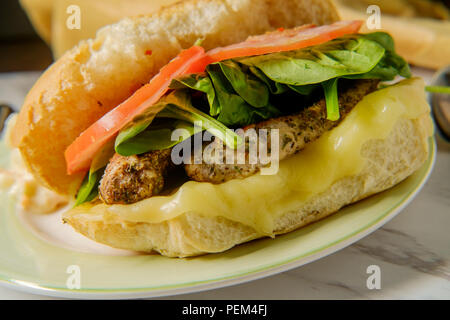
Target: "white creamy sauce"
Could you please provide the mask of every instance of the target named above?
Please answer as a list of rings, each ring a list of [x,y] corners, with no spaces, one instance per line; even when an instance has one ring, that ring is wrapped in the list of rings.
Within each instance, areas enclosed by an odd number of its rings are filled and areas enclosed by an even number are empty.
[[[137,253],[131,251],[116,249],[96,242],[76,232],[71,226],[63,223],[62,214],[72,206],[68,199],[40,185],[27,170],[22,160],[18,150],[10,147],[9,138],[9,133],[15,119],[13,116],[7,123],[7,127],[4,136],[2,137],[1,156],[6,158],[4,162],[3,168],[0,168],[0,192],[6,193],[14,202],[16,207],[15,212],[23,226],[37,237],[53,245],[76,251],[106,255],[136,255]]]

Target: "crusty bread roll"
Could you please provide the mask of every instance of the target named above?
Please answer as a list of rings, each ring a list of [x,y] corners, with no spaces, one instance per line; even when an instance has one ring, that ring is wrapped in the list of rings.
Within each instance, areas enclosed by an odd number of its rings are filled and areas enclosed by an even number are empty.
[[[450,21],[446,20],[437,20],[429,18],[407,17],[397,17],[389,14],[385,14],[381,10],[381,30],[369,30],[364,23],[361,32],[385,31],[390,33],[394,38],[396,46],[396,51],[410,63],[419,66],[436,69],[446,66],[450,64]],[[349,1],[340,0],[337,1],[340,14],[344,20],[350,20],[354,19],[365,20],[369,18],[369,14],[359,8],[352,7]]]
[[[65,148],[84,130],[108,111],[130,96],[138,87],[147,82],[172,58],[179,53],[181,49],[192,45],[199,39],[204,39],[201,45],[208,49],[242,41],[250,35],[259,34],[280,27],[288,28],[308,23],[328,24],[338,20],[338,14],[331,0],[194,0],[182,2],[166,8],[152,15],[125,19],[115,24],[105,27],[98,31],[97,38],[82,42],[63,56],[47,70],[37,82],[27,96],[12,134],[13,144],[18,147],[28,168],[39,182],[61,194],[74,195],[82,179],[82,174],[67,176],[64,155]]]
[[[400,118],[386,139],[369,140],[363,146],[360,152],[363,157],[368,159],[362,171],[356,175],[346,177],[335,182],[325,191],[312,197],[300,205],[296,210],[287,212],[275,220],[274,234],[286,233],[326,217],[337,211],[342,207],[394,186],[422,166],[428,156],[428,139],[432,130],[432,126],[429,114],[424,114],[415,119]],[[81,210],[75,210],[65,213],[63,220],[79,232],[91,239],[118,248],[146,252],[157,251],[164,255],[172,257],[183,257],[224,251],[236,245],[264,236],[251,227],[224,217],[207,217],[191,212],[183,214],[175,218],[159,223],[130,222],[111,214],[97,214]]]

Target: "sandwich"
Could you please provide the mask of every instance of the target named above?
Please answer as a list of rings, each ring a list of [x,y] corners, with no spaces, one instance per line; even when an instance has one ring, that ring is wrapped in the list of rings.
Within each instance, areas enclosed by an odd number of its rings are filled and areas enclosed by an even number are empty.
[[[432,125],[422,79],[412,77],[407,62],[395,52],[393,39],[385,32],[359,33],[362,21],[340,21],[332,1],[197,0],[178,3],[152,15],[126,19],[100,30],[96,38],[81,43],[58,60],[46,71],[31,90],[11,131],[11,143],[17,147],[28,170],[41,185],[72,199],[70,207],[63,215],[63,221],[88,238],[113,247],[143,252],[156,251],[169,257],[184,257],[224,251],[251,240],[286,233],[328,216],[345,206],[392,187],[420,168],[427,158]]]

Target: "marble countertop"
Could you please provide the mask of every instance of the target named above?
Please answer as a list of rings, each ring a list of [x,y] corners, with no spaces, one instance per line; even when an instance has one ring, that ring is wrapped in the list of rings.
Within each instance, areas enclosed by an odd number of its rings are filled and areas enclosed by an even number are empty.
[[[435,167],[430,178],[418,196],[397,216],[383,227],[365,238],[338,252],[310,264],[270,277],[239,285],[197,293],[174,296],[173,299],[450,299],[450,144],[437,137],[438,150]],[[0,103],[4,102],[13,105],[16,109],[20,106],[26,93],[40,74],[38,72],[0,74]],[[51,299],[51,298],[24,293],[0,287],[0,299]],[[380,289],[368,289],[366,283],[369,276],[366,268],[372,264],[380,267],[381,281]],[[429,80],[432,73],[427,70],[415,69],[414,73]]]

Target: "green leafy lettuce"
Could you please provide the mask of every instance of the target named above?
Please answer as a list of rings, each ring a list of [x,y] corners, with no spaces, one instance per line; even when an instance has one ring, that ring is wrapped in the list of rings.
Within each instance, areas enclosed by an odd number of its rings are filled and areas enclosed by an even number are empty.
[[[78,191],[75,202],[75,207],[85,202],[88,202],[93,200],[97,197],[98,193],[98,187],[106,166],[110,159],[114,155],[114,151],[113,142],[115,141],[110,141],[104,145],[94,158],[91,164],[89,172],[86,175]]]
[[[338,89],[338,79],[379,79],[383,81],[393,80],[397,76],[410,77],[409,67],[405,60],[395,53],[393,38],[386,33],[376,32],[377,33],[348,35],[322,44],[297,50],[233,59],[209,65],[205,73],[200,75],[188,75],[174,81],[171,86],[172,89],[184,88],[195,91],[199,91],[206,94],[210,114],[225,125],[233,127],[245,126],[259,121],[277,116],[282,112],[282,104],[276,104],[276,97],[294,93],[298,94],[296,100],[300,101],[305,100],[322,88],[325,96],[327,105],[328,119],[333,120],[339,120]]]
[[[155,118],[152,112],[145,112],[137,117],[123,129],[119,133],[115,141],[115,151],[119,154],[126,156],[148,152],[154,150],[160,150],[167,149],[188,138],[198,131],[207,130],[225,142],[227,146],[234,148],[240,143],[241,138],[219,121],[197,109],[192,106],[190,93],[185,90],[175,90],[158,102],[165,107],[155,116],[158,118],[163,118],[167,121],[160,121],[155,125],[150,126]],[[176,129],[184,129],[185,134],[175,141],[172,138],[172,132]],[[200,128],[196,130],[193,126],[197,123],[201,124]]]

